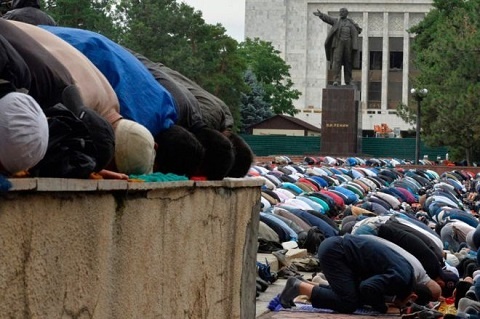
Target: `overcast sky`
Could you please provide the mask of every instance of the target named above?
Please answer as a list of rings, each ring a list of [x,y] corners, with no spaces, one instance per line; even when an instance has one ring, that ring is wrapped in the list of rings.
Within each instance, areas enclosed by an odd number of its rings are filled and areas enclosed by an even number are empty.
[[[223,25],[227,31],[228,35],[240,42],[244,41],[244,30],[245,8],[245,0],[176,0],[179,2],[183,2],[196,9],[197,10],[201,11],[204,19],[209,24],[215,24],[219,23]]]

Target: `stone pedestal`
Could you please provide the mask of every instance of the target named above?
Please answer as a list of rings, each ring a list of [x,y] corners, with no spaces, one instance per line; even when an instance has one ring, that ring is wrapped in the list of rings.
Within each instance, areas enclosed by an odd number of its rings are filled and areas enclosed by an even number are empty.
[[[321,153],[325,155],[340,156],[353,156],[362,152],[361,140],[362,142],[361,112],[359,108],[360,95],[358,89],[354,86],[329,86],[323,90],[322,117],[322,126]]]

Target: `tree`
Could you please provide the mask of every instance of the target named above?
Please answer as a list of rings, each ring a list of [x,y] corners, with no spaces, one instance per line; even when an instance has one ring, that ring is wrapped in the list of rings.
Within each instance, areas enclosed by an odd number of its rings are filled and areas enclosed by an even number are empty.
[[[243,80],[243,73],[246,68],[244,61],[240,58],[237,52],[238,42],[227,35],[224,27],[219,24],[215,25],[206,24],[200,11],[196,11],[191,7],[183,3],[179,4],[174,0],[122,0],[119,7],[124,29],[121,43],[127,47],[144,55],[152,61],[159,62],[183,74],[197,83],[206,90],[223,100],[229,107],[236,123],[240,121],[240,92],[247,90]]]
[[[275,114],[284,114],[295,115],[299,111],[293,106],[293,101],[299,98],[301,94],[298,90],[292,88],[293,84],[289,72],[290,66],[286,64],[284,60],[279,56],[280,51],[274,49],[271,43],[255,38],[254,40],[248,39],[240,44],[240,53],[246,61],[248,67],[255,75],[258,81],[263,87],[265,91],[265,101],[270,104]]]
[[[242,104],[241,109],[241,118],[240,133],[246,133],[246,129],[250,126],[271,117],[273,113],[269,104],[264,100],[265,92],[262,86],[258,82],[254,74],[251,70],[247,70],[244,77],[245,81],[251,90],[248,95],[247,93],[241,93],[241,100]]]
[[[123,34],[120,40],[123,45],[146,56],[153,61],[159,61],[171,67],[172,52],[176,47],[179,52],[186,46],[187,40],[178,37],[176,29],[181,23],[181,19],[179,15],[179,4],[174,0],[121,0],[118,9],[122,18],[121,24],[123,28]],[[176,54],[181,58],[184,59],[184,63],[189,64],[190,60],[181,52]]]
[[[100,33],[113,40],[117,40],[119,30],[116,25],[115,11],[114,8],[116,1],[114,0],[97,0],[93,1],[87,0],[44,0],[44,11],[51,15],[60,26],[79,28],[94,31]]]
[[[192,74],[191,78],[201,85],[205,89],[222,99],[229,107],[235,121],[236,126],[240,121],[240,104],[241,93],[248,90],[243,78],[243,74],[246,67],[245,63],[238,53],[238,42],[225,34],[225,29],[220,25],[208,25],[204,27],[206,30],[206,38],[202,41],[197,41],[197,48],[198,52],[194,55],[201,59],[203,68],[198,70],[198,74]]]
[[[419,71],[419,75],[413,80],[413,87],[428,88],[430,94],[423,100],[421,109],[422,129],[422,136],[426,143],[432,146],[447,146],[453,150],[452,154],[463,153],[468,164],[472,163],[473,150],[480,147],[480,53],[480,1],[446,0],[434,0],[434,9],[430,11],[424,20],[409,31],[416,34],[412,48],[415,55],[414,63]]]

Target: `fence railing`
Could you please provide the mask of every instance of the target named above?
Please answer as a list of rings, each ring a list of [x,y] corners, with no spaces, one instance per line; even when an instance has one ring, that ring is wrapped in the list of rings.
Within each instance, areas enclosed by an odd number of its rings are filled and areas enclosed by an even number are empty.
[[[321,154],[321,137],[300,136],[260,135],[241,135],[250,146],[256,156],[283,155],[338,155],[336,154]],[[360,154],[347,154],[345,155],[360,156],[382,158],[395,158],[411,160],[415,159],[415,138],[362,138],[362,149]],[[429,147],[422,143],[420,144],[420,155],[422,159],[426,155],[429,160],[444,159],[449,150],[444,147]],[[337,143],[342,143],[341,137]]]

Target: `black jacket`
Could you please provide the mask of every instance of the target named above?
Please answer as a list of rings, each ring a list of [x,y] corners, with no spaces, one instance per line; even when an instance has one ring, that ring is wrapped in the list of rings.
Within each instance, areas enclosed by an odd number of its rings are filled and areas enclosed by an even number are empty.
[[[51,25],[55,26],[56,24],[55,20],[49,15],[40,9],[40,0],[13,0],[12,5],[12,9],[4,14],[2,17],[3,19],[19,21],[35,25]]]
[[[31,75],[31,81],[29,93],[43,109],[50,107],[62,102],[62,94],[64,89],[69,86],[75,83],[69,71],[48,51],[27,33],[15,26],[13,22],[2,19],[0,19],[0,35],[4,37],[23,59],[27,65]]]
[[[0,98],[13,91],[17,91],[22,89],[26,91],[30,90],[31,76],[28,66],[22,57],[4,37],[0,35]]]

